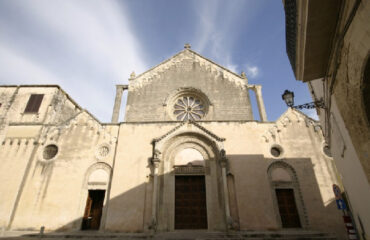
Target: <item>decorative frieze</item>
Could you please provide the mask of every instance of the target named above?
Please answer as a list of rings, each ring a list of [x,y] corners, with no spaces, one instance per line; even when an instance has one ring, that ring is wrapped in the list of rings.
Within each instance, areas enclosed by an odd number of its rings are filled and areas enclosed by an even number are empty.
[[[204,57],[189,49],[185,49],[185,50],[177,54],[171,58],[165,61],[151,69],[139,75],[134,78],[130,77],[129,91],[135,91],[150,83],[154,80],[161,77],[159,76],[167,70],[173,67],[183,67],[185,71],[187,68],[190,72],[192,68],[192,63],[197,63],[208,71],[221,75],[224,79],[229,81],[243,89],[247,89],[247,80],[245,76],[240,76],[234,73]]]

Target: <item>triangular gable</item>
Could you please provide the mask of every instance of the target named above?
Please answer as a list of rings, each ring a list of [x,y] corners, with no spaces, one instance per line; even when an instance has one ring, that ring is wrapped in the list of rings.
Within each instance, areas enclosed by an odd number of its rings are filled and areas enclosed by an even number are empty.
[[[160,77],[160,73],[162,73],[171,67],[180,63],[185,60],[191,60],[198,63],[211,71],[221,75],[227,80],[243,88],[247,88],[248,84],[247,85],[248,81],[246,77],[243,77],[216,63],[189,49],[185,49],[175,55],[143,73],[137,76],[131,76],[130,80],[129,89],[131,90],[135,90],[140,88],[147,84],[151,83],[154,78]]]
[[[105,138],[109,139],[110,142],[116,142],[116,137],[111,135],[108,131],[106,131],[103,125],[91,114],[87,110],[82,110],[69,119],[59,124],[55,125],[51,125],[43,128],[43,132],[41,135],[40,142],[45,142],[49,139],[57,140],[65,131],[74,125],[79,124],[83,125],[87,127],[92,131],[96,132],[98,134],[103,134]]]
[[[178,134],[185,125],[188,124],[192,125],[196,127],[200,133],[202,133],[212,139],[218,142],[223,142],[227,139],[223,138],[222,138],[213,133],[204,127],[193,121],[188,121],[186,122],[182,122],[178,125],[163,135],[157,138],[153,139],[152,143],[157,143],[162,142],[166,139],[168,139]],[[186,132],[190,132],[191,133],[193,131],[186,130]]]
[[[266,131],[262,136],[265,140],[265,142],[269,142],[270,140],[275,141],[278,134],[280,132],[289,125],[296,123],[305,122],[306,127],[308,127],[311,125],[315,127],[315,131],[317,131],[317,127],[321,128],[320,123],[317,121],[307,116],[307,115],[300,111],[296,109],[291,108],[287,108],[289,109],[283,113],[275,122],[275,124]]]

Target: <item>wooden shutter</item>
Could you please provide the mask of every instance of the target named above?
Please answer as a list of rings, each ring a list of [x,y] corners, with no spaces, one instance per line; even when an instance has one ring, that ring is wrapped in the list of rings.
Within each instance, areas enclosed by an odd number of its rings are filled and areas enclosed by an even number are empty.
[[[43,94],[32,94],[29,99],[26,107],[24,112],[27,113],[37,113],[38,111],[44,96]]]

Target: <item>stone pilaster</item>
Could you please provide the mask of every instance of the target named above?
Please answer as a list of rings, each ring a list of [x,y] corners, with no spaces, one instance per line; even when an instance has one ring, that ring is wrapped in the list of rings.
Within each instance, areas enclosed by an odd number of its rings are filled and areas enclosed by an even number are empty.
[[[230,213],[229,193],[229,191],[227,181],[227,168],[228,160],[226,157],[226,153],[224,149],[223,148],[220,152],[220,163],[222,174],[223,191],[225,204],[225,211],[226,221],[228,229],[232,229],[233,227],[233,220]]]
[[[155,150],[154,155],[151,161],[152,169],[153,167],[153,185],[152,204],[152,212],[151,223],[149,227],[151,230],[156,231],[157,225],[157,202],[158,196],[157,198],[158,190],[158,172],[160,161],[160,152],[157,150]]]
[[[123,91],[128,89],[128,86],[126,85],[116,85],[116,95],[115,100],[112,117],[112,123],[118,123],[119,117],[120,108],[122,100]]]
[[[262,93],[262,86],[260,85],[248,85],[248,89],[250,89],[254,91],[256,96],[257,103],[260,117],[260,121],[262,122],[266,122],[267,121],[267,117],[265,107],[263,100]]]

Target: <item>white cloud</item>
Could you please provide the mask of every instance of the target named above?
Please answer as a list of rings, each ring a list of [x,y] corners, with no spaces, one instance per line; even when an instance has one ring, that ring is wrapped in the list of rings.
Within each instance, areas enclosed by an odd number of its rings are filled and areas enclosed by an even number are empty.
[[[248,78],[256,78],[258,76],[260,72],[258,67],[257,66],[253,66],[247,65],[246,68],[246,74]]]
[[[103,121],[109,121],[112,113],[115,89],[115,83],[127,83],[130,73],[134,70],[139,73],[144,71],[147,67],[142,56],[140,47],[131,26],[123,5],[115,1],[102,1],[96,0],[88,1],[37,0],[39,1],[12,1],[2,2],[9,12],[17,12],[16,18],[6,14],[0,14],[0,28],[2,33],[0,37],[0,82],[8,84],[58,84],[64,89],[83,107],[91,112]]]

